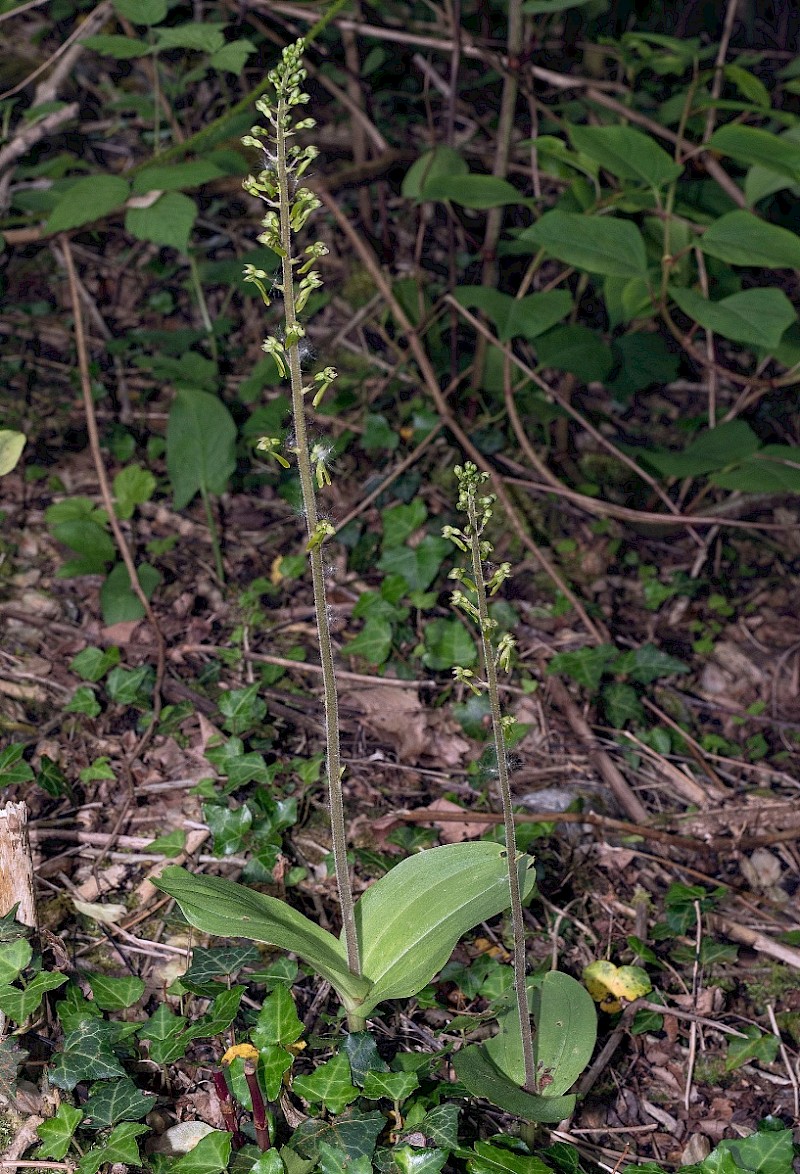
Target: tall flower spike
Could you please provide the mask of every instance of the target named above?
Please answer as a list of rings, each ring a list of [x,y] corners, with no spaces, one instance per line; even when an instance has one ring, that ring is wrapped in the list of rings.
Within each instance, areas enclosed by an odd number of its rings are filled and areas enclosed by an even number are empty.
[[[355,974],[361,973],[352,888],[348,871],[336,685],[326,599],[322,545],[336,530],[329,521],[319,518],[315,493],[331,482],[326,463],[330,448],[325,444],[309,445],[305,417],[305,394],[313,390],[315,407],[337,373],[328,366],[304,386],[299,349],[306,332],[298,317],[322,281],[312,264],[328,251],[318,240],[298,255],[294,238],[321,204],[315,193],[297,182],[316,157],[317,147],[295,145],[288,140],[314,126],[314,119],[294,115],[310,98],[303,90],[306,74],[301,61],[305,45],[302,39],[284,49],[279,64],[267,75],[273,90],[255,104],[268,125],[254,128],[242,142],[259,150],[264,168],[244,181],[244,190],[267,203],[259,238],[281,261],[281,280],[273,285],[282,295],[284,327],[263,342],[263,350],[272,356],[282,377],[290,379],[295,440],[291,448],[297,458],[307,530],[307,550],[310,562],[324,687],[328,793],[335,868],[349,968]],[[266,272],[249,266],[244,277],[255,284],[267,306]],[[284,464],[288,463],[277,452],[274,438],[267,437],[258,447]]]

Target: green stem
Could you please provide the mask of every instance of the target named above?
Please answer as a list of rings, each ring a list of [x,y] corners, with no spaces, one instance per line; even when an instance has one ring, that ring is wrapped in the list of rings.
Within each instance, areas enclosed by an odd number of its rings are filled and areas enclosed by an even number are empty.
[[[524,1090],[536,1094],[537,1088],[531,1024],[528,1006],[524,918],[517,862],[516,836],[503,725],[494,650],[489,635],[491,628],[480,541],[481,524],[478,519],[474,490],[467,497],[471,559],[476,592],[485,670],[497,761],[498,783],[502,802],[508,870],[513,938],[513,962],[515,991],[519,1017],[525,1075]]]
[[[354,903],[347,858],[345,817],[341,781],[341,766],[337,691],[325,588],[324,567],[320,541],[316,541],[318,521],[313,472],[309,454],[304,408],[303,385],[299,348],[297,341],[286,350],[290,376],[297,459],[308,534],[311,544],[309,552],[324,690],[329,805],[335,872],[346,943],[349,970],[358,976],[361,972],[354,909]],[[277,180],[281,246],[284,311],[287,338],[291,338],[297,326],[292,251],[291,205],[285,129],[288,104],[281,96],[277,103],[275,172]]]

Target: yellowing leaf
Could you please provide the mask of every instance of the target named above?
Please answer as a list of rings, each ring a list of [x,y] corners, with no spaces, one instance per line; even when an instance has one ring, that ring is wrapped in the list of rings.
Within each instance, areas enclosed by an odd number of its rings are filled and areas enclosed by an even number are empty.
[[[597,961],[590,964],[584,969],[583,978],[587,988],[592,997],[599,1005],[601,1010],[613,1014],[621,1010],[623,1005],[643,996],[653,989],[647,974],[642,968],[635,966],[618,967],[608,961]]]
[[[259,1052],[252,1044],[246,1043],[231,1046],[223,1055],[221,1063],[228,1065],[232,1063],[234,1059],[241,1057],[243,1059],[250,1059],[257,1062],[259,1058]]]

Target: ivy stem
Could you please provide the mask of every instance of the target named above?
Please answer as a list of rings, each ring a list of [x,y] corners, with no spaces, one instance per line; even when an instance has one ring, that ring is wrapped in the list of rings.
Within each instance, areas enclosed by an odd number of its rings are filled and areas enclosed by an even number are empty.
[[[357,976],[361,974],[352,889],[347,858],[346,831],[341,779],[341,762],[337,690],[325,588],[324,566],[321,545],[317,537],[318,518],[313,474],[308,445],[299,347],[296,341],[286,349],[290,377],[297,460],[309,543],[309,552],[323,682],[327,752],[328,797],[335,872],[350,971]],[[297,328],[292,251],[291,208],[286,138],[287,104],[282,95],[278,98],[276,122],[276,174],[278,193],[284,312],[287,339],[293,339]]]
[[[513,957],[514,983],[519,1017],[525,1076],[524,1089],[532,1094],[537,1091],[531,1022],[528,1005],[524,919],[517,861],[516,836],[507,758],[505,750],[505,734],[500,703],[495,653],[490,637],[491,625],[488,607],[480,539],[482,525],[479,521],[474,489],[467,494],[468,533],[483,653],[487,692],[489,700],[497,763],[497,775],[502,804],[507,858],[513,938]]]

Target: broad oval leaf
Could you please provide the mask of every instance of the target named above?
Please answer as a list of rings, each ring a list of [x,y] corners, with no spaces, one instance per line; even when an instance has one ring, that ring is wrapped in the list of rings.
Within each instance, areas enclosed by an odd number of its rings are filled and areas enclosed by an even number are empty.
[[[524,202],[525,198],[511,183],[499,177],[487,175],[447,175],[435,177],[427,182],[422,191],[422,198],[427,201],[449,201],[474,210],[484,210],[496,207]]]
[[[369,887],[356,904],[355,913],[363,973],[372,986],[359,1011],[363,1016],[384,999],[409,997],[422,989],[445,964],[459,938],[471,928],[505,910],[509,904],[508,868],[504,848],[496,843],[478,842],[440,846],[407,858]],[[517,863],[524,895],[531,893],[535,881],[533,859],[524,855]]]
[[[131,207],[126,211],[125,225],[126,231],[139,239],[174,248],[183,253],[187,252],[189,239],[198,211],[197,206],[191,198],[180,192],[170,191],[162,195],[153,203],[145,207]]]
[[[601,959],[586,966],[583,973],[589,995],[595,1000],[603,1011],[614,1014],[620,1011],[624,1003],[631,1002],[652,991],[652,985],[645,970],[636,966],[626,966],[618,967],[609,961]]]
[[[745,460],[757,451],[760,443],[758,437],[744,421],[732,420],[702,432],[682,452],[649,451],[642,456],[664,476],[685,477],[698,476],[721,470]]]
[[[77,180],[63,195],[53,209],[47,222],[45,232],[55,233],[84,225],[100,219],[123,205],[128,196],[129,188],[128,181],[120,177],[105,175],[91,175]]]
[[[472,1094],[483,1098],[524,1120],[536,1122],[558,1122],[569,1116],[575,1108],[576,1095],[546,1097],[525,1092],[496,1066],[487,1053],[484,1045],[473,1045],[462,1050],[453,1057],[453,1065],[458,1077]]]
[[[453,295],[464,308],[480,308],[493,322],[497,330],[499,341],[504,342],[518,336],[531,340],[541,335],[559,322],[570,313],[573,307],[572,297],[567,291],[559,290],[533,294],[520,299],[485,286],[464,286],[457,289]]]
[[[339,940],[284,902],[222,878],[194,875],[180,867],[168,867],[154,884],[175,899],[190,924],[210,934],[264,942],[297,954],[332,984],[345,1001],[356,1002],[366,996],[370,983],[348,971],[345,951]]]
[[[595,1046],[597,1031],[597,1017],[592,997],[583,985],[571,976],[557,971],[551,971],[538,983],[529,983],[528,996],[535,1022],[534,1055],[538,1079],[543,1082],[542,1095],[559,1097],[569,1090],[587,1066]],[[499,1069],[520,1087],[524,1081],[525,1071],[517,1009],[515,1005],[498,1018],[499,1032],[484,1045],[488,1056]]]
[[[711,148],[745,165],[758,165],[785,176],[800,183],[800,145],[761,129],[730,124],[716,131],[708,144]]]
[[[226,406],[215,396],[201,390],[184,388],[177,392],[170,411],[167,429],[167,466],[173,489],[175,509],[182,509],[198,492],[222,494],[236,465],[235,448],[236,426]]]
[[[734,469],[714,474],[711,478],[712,483],[723,488],[749,493],[800,493],[800,447],[769,444]]]
[[[778,346],[784,333],[796,320],[796,314],[786,295],[777,288],[761,288],[745,290],[716,302],[709,301],[696,291],[677,287],[670,287],[670,294],[681,310],[701,326],[733,341],[761,348],[771,352]]]
[[[468,174],[468,165],[461,155],[454,149],[445,145],[440,145],[426,152],[411,165],[402,182],[401,190],[403,197],[422,200],[424,187],[435,178],[461,176]]]
[[[744,190],[748,205],[752,206],[762,200],[776,192],[792,186],[792,180],[785,174],[761,165],[755,165],[750,168],[745,179]],[[780,134],[779,138],[796,144],[800,142],[800,126],[795,126]]]
[[[651,137],[629,126],[571,126],[568,132],[576,150],[592,158],[606,170],[619,178],[643,182],[654,188],[660,188],[676,179],[683,172],[683,167],[675,162]]]
[[[768,223],[748,211],[736,210],[722,216],[711,225],[700,240],[700,248],[705,253],[733,265],[756,266],[776,269],[785,268],[800,269],[800,237],[788,230]]]
[[[518,239],[533,242],[564,263],[592,273],[608,276],[639,277],[646,275],[647,265],[644,241],[637,227],[628,221],[611,218],[556,211],[544,213],[537,223],[524,231]]]

